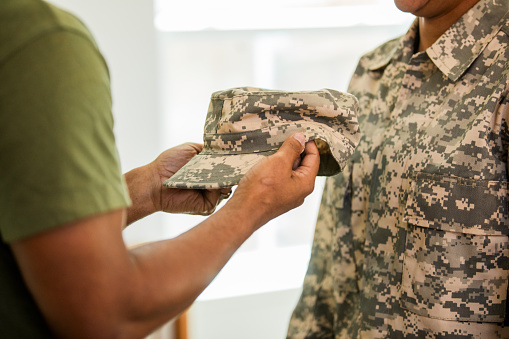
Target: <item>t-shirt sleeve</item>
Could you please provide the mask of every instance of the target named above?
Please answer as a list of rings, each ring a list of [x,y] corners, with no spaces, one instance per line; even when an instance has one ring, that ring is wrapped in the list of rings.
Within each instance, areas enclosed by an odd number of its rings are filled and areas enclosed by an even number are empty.
[[[11,242],[85,217],[128,206],[130,202],[121,171],[114,137],[111,96],[107,66],[93,42],[85,35],[69,30],[60,29],[45,34],[30,42],[7,59],[0,67],[0,231],[4,241]]]

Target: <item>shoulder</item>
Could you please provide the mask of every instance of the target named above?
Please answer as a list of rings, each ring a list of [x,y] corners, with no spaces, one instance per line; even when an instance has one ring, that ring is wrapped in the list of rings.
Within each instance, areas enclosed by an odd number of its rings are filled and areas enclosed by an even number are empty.
[[[353,91],[353,88],[357,80],[363,77],[368,73],[372,71],[383,71],[390,62],[394,56],[401,43],[402,36],[394,39],[388,41],[380,45],[374,49],[362,55],[359,61],[350,81],[349,87],[349,91]]]
[[[401,43],[401,37],[397,37],[382,44],[361,56],[354,73],[351,78],[348,91],[353,93],[359,80],[372,71],[380,71],[382,72],[394,56]]]
[[[361,57],[360,61],[372,67],[377,63],[382,62],[393,57],[395,49],[399,46],[402,37],[399,37],[388,41],[380,45],[374,49],[366,53]]]
[[[359,76],[359,73],[364,73],[369,70],[376,70],[384,68],[390,62],[401,43],[401,37],[399,37],[388,41],[380,45],[374,49],[369,52],[365,53],[360,59],[355,73]]]
[[[60,32],[68,32],[77,37],[87,39],[96,49],[97,47],[93,38],[86,26],[74,15],[55,6],[45,1],[39,0],[5,0],[0,3],[0,65],[13,54],[35,41],[53,33]]]

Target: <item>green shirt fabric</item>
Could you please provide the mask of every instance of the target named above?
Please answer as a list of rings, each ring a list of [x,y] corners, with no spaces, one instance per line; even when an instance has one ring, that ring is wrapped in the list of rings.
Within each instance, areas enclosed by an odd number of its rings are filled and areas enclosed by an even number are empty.
[[[0,247],[0,338],[37,338],[49,335],[45,324],[21,277],[8,245],[13,242],[85,217],[128,206],[130,202],[120,168],[114,136],[110,84],[107,66],[87,28],[74,16],[41,0],[0,0],[0,232],[2,240]]]
[[[406,35],[386,43],[362,57],[350,83],[349,91],[360,100],[359,121],[362,138],[344,173],[327,179],[317,222],[311,257],[301,297],[290,321],[288,339],[314,338],[509,338],[508,290],[509,258],[508,152],[509,144],[509,2],[505,0],[481,0],[424,52],[415,53],[418,21],[414,23]]]

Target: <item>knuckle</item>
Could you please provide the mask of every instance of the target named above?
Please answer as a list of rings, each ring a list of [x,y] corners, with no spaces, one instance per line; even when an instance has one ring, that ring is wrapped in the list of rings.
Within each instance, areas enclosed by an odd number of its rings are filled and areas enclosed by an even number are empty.
[[[308,181],[304,186],[304,191],[306,195],[306,196],[310,194],[314,191],[314,181]]]

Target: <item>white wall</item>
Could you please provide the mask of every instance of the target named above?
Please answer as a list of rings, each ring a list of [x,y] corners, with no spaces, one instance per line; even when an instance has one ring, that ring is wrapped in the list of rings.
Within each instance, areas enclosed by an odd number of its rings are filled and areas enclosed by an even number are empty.
[[[189,312],[189,339],[195,339],[285,339],[287,330],[287,325],[293,310],[296,301],[300,295],[301,289],[284,290],[229,298],[206,300],[195,303]]]

